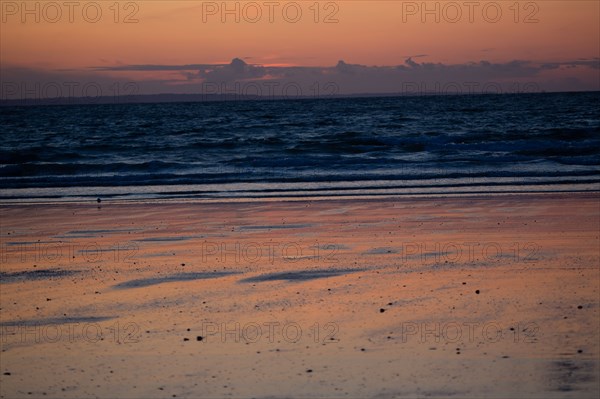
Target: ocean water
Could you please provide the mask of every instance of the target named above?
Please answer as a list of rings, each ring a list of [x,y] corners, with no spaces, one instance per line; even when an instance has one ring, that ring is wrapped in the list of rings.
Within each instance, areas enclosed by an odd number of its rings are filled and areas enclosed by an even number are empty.
[[[587,93],[478,95],[321,99],[278,101],[233,101],[217,102],[0,107],[1,142],[0,147],[0,202],[92,201],[97,198],[127,200],[185,199],[204,200],[277,199],[404,195],[449,195],[481,193],[600,191],[600,92]]]

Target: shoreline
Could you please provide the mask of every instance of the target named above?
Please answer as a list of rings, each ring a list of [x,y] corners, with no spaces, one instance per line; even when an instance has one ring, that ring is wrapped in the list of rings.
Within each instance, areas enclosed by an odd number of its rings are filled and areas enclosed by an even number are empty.
[[[345,195],[289,196],[224,197],[199,198],[189,197],[147,198],[116,198],[91,195],[89,199],[74,200],[70,201],[64,200],[29,202],[23,202],[8,200],[0,200],[0,208],[6,206],[70,205],[78,205],[95,204],[100,205],[113,204],[117,205],[130,204],[148,205],[168,203],[177,204],[187,204],[250,203],[262,203],[321,201],[392,201],[396,199],[432,199],[472,198],[481,199],[486,198],[490,199],[496,196],[568,196],[600,196],[600,188],[587,190],[517,191],[492,191],[470,192],[438,193],[375,194],[355,195]],[[97,204],[98,197],[102,202]]]

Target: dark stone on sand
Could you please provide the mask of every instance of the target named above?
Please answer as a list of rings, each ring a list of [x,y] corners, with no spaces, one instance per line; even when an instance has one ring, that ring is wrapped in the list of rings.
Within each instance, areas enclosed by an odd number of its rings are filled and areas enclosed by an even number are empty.
[[[4,375],[9,376],[12,374],[9,372],[5,372]]]
[[[198,341],[202,341],[203,339],[203,337],[201,336],[197,336],[196,339]]]
[[[581,305],[580,305],[576,308],[581,309],[584,307]]]
[[[576,352],[580,353],[583,353],[583,350],[580,349]]]
[[[314,371],[311,369],[307,369],[306,371],[307,373],[311,373]]]
[[[189,338],[183,338],[183,341],[189,341]]]
[[[480,294],[480,290],[476,290],[475,292],[476,294]]]
[[[384,313],[385,311],[385,309],[381,308],[380,311],[380,313]]]

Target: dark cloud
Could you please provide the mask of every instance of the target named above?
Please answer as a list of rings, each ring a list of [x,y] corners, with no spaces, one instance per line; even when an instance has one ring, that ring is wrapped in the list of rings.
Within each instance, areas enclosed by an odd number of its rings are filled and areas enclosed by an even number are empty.
[[[78,71],[50,71],[12,67],[3,67],[1,100],[9,97],[5,93],[15,93],[15,83],[31,86],[39,82],[88,82],[97,82],[108,90],[115,81],[121,84],[134,81],[139,89],[137,94],[182,93],[203,93],[210,84],[211,90],[251,85],[258,87],[266,85],[281,89],[293,85],[298,95],[327,94],[382,94],[424,92],[437,91],[445,87],[463,88],[476,91],[486,86],[493,87],[495,92],[507,92],[528,84],[540,91],[567,91],[600,90],[600,78],[597,72],[600,67],[600,58],[585,58],[564,61],[538,63],[526,60],[517,60],[501,63],[484,60],[457,64],[449,64],[430,62],[416,62],[415,58],[423,58],[425,53],[406,57],[404,64],[388,66],[370,66],[348,63],[341,59],[335,66],[321,67],[279,66],[266,66],[248,63],[241,58],[235,58],[229,63],[170,65],[147,64],[133,65],[97,66]],[[143,78],[136,80],[136,73],[143,73]],[[154,79],[147,76],[152,72],[156,73]]]
[[[583,67],[587,67],[595,69],[600,69],[600,58],[593,58],[591,59],[580,59],[572,61],[559,63],[561,62],[544,63],[541,66],[542,69],[558,69],[562,67],[570,68],[582,66]]]
[[[408,57],[408,59],[404,62],[409,66],[414,68],[416,67],[420,67],[421,65],[417,63],[412,60],[412,57]]]
[[[211,68],[228,65],[226,64],[199,64],[177,65],[165,65],[145,64],[140,65],[131,65],[109,66],[100,66],[88,68],[91,70],[96,71],[186,71],[202,69],[207,68]]]
[[[363,66],[359,65],[356,65],[348,64],[342,60],[340,60],[335,67],[336,72],[344,74],[351,74],[355,72]]]
[[[254,79],[263,78],[267,73],[268,71],[265,67],[248,64],[240,58],[234,58],[229,64],[221,65],[205,66],[201,68],[198,73],[198,77],[211,81],[227,82],[241,80]]]

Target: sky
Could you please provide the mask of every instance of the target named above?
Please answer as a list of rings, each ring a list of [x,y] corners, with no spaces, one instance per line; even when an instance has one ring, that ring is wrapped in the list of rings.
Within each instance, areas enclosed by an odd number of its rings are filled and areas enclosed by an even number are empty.
[[[27,97],[85,96],[172,93],[223,93],[326,96],[331,94],[515,92],[600,90],[600,1],[359,1],[351,0],[329,1],[165,1],[0,1],[0,6],[0,99]]]

